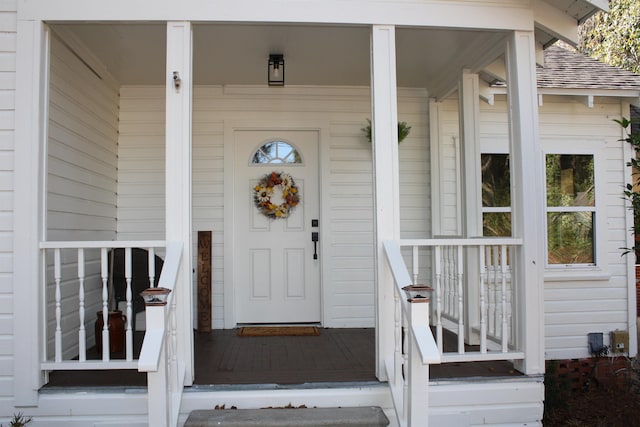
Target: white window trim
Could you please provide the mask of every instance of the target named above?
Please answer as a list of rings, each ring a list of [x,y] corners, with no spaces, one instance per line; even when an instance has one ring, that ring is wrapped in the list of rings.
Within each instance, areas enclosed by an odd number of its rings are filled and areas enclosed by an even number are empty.
[[[606,168],[604,151],[607,142],[600,140],[574,140],[552,141],[548,140],[542,142],[544,159],[546,162],[546,155],[551,154],[586,155],[593,155],[594,162],[595,208],[581,207],[574,209],[570,207],[561,208],[562,212],[577,210],[582,211],[591,211],[595,212],[594,231],[594,246],[595,264],[548,264],[547,222],[547,212],[556,211],[555,207],[546,207],[546,174],[543,187],[545,192],[544,197],[545,203],[544,207],[545,251],[545,281],[563,281],[567,280],[594,281],[608,280],[611,276],[608,266],[606,244],[607,227],[606,214],[602,209],[606,209],[606,202],[605,195],[606,191],[605,180],[602,175]]]

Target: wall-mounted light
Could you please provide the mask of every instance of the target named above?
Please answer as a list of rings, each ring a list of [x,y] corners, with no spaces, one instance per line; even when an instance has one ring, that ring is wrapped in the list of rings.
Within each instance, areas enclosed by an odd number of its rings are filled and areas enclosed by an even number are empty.
[[[284,86],[285,82],[285,76],[284,59],[282,54],[270,54],[268,64],[268,86]]]

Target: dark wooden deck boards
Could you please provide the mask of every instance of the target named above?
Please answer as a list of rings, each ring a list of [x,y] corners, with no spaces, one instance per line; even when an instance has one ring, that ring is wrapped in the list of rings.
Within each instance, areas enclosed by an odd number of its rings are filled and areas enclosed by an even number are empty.
[[[276,384],[289,385],[308,383],[329,383],[377,381],[375,374],[375,329],[321,329],[320,336],[253,337],[238,337],[235,330],[217,330],[207,333],[194,333],[195,364],[195,385]],[[146,386],[146,374],[133,371],[57,371],[51,373],[46,388],[65,387],[136,386]],[[511,363],[505,361],[490,362],[450,363],[430,366],[430,378],[435,379],[449,379],[475,377],[517,376],[522,374],[514,370]],[[97,353],[90,353],[87,357],[97,357]]]

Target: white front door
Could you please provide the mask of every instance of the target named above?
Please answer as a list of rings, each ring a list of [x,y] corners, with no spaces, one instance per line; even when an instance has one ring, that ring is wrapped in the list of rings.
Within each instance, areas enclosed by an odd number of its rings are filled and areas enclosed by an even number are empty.
[[[318,242],[314,245],[312,233],[319,233],[318,133],[314,131],[273,131],[237,130],[234,134],[235,168],[235,240],[234,279],[236,317],[237,323],[297,323],[320,322],[320,271]],[[289,176],[295,186],[288,186],[288,182],[281,184],[273,184]]]

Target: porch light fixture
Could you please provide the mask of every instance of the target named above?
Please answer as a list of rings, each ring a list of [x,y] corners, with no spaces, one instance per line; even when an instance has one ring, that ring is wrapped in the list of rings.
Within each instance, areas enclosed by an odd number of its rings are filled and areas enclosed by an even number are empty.
[[[146,306],[162,306],[167,304],[167,299],[169,294],[171,290],[166,288],[160,287],[156,287],[154,288],[148,288],[141,292],[140,295],[144,300]]]
[[[284,59],[282,54],[270,54],[268,64],[268,86],[285,86],[285,76]]]
[[[414,303],[430,302],[430,295],[433,290],[433,288],[427,285],[415,284],[417,285],[409,285],[402,288],[407,295],[407,301]]]

